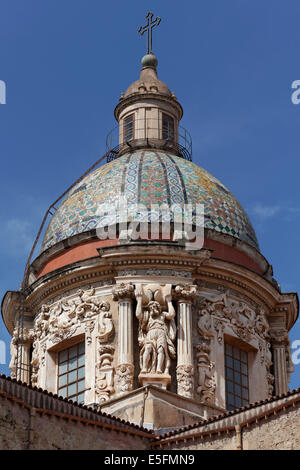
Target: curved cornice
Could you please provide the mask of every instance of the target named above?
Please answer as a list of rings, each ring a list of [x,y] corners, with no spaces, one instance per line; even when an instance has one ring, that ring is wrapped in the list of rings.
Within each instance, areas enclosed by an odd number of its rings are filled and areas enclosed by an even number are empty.
[[[33,315],[42,304],[72,289],[101,282],[103,286],[113,285],[120,274],[124,277],[124,270],[127,270],[127,279],[134,283],[140,274],[133,271],[149,268],[152,274],[146,274],[146,279],[157,282],[167,279],[173,284],[181,283],[185,273],[189,272],[191,280],[201,286],[201,282],[208,282],[234,290],[264,308],[268,316],[279,315],[284,316],[286,328],[290,329],[296,320],[298,312],[298,298],[296,293],[282,293],[268,280],[257,273],[246,268],[230,262],[213,258],[210,250],[201,250],[197,252],[188,252],[183,246],[175,246],[171,244],[135,243],[136,244],[123,245],[99,248],[99,256],[80,261],[47,274],[38,279],[24,292],[7,293],[2,304],[3,317],[8,330],[12,333],[17,304],[25,299],[25,311],[31,311]],[[168,269],[170,273],[168,278],[166,274]],[[155,274],[154,270],[162,272]]]
[[[135,93],[125,98],[122,98],[121,100],[115,108],[114,113],[115,118],[118,122],[120,114],[123,110],[129,106],[138,102],[156,101],[161,102],[163,101],[174,107],[178,113],[178,120],[182,119],[183,113],[183,109],[179,102],[174,98],[168,95],[153,93]]]

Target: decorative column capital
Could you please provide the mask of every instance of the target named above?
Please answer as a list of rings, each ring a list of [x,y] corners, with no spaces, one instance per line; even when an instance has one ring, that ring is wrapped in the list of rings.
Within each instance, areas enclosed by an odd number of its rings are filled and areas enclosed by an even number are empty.
[[[283,347],[289,344],[289,342],[288,333],[286,329],[282,328],[271,328],[269,332],[271,342],[274,347]]]
[[[114,301],[130,300],[134,298],[134,287],[132,283],[122,283],[115,286],[112,291],[112,296]]]
[[[175,287],[174,292],[174,298],[180,302],[188,303],[192,303],[193,299],[196,297],[197,293],[197,286],[195,285],[184,284],[180,284]]]

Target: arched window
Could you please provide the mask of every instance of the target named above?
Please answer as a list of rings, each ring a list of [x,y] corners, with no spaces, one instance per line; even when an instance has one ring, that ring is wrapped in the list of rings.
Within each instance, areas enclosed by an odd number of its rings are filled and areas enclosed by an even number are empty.
[[[73,346],[58,353],[58,395],[70,399],[79,403],[84,403],[85,377],[85,343],[81,342]]]
[[[230,344],[225,343],[225,372],[226,394],[226,406],[227,410],[233,410],[249,403],[248,365],[248,353]]]

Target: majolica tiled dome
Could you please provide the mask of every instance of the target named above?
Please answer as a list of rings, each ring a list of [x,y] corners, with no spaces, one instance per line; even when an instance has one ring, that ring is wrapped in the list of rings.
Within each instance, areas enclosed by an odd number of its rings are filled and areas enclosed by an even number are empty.
[[[193,203],[204,204],[205,218],[205,227],[240,239],[258,249],[258,245],[255,233],[247,215],[237,200],[222,183],[206,171],[195,164],[173,155],[161,152],[146,150],[124,155],[98,169],[90,174],[75,187],[64,200],[53,217],[46,231],[42,246],[43,251],[62,240],[77,234],[96,228],[100,221],[96,213],[99,205],[106,203],[113,204],[120,195],[124,195],[129,204],[140,202],[149,208],[153,204],[178,204]]]

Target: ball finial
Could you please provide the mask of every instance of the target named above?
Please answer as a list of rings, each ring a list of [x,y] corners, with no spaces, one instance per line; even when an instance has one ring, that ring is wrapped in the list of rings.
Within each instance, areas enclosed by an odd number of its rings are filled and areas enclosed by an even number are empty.
[[[141,62],[143,67],[149,67],[156,68],[158,64],[158,61],[154,54],[148,54],[143,57]]]

